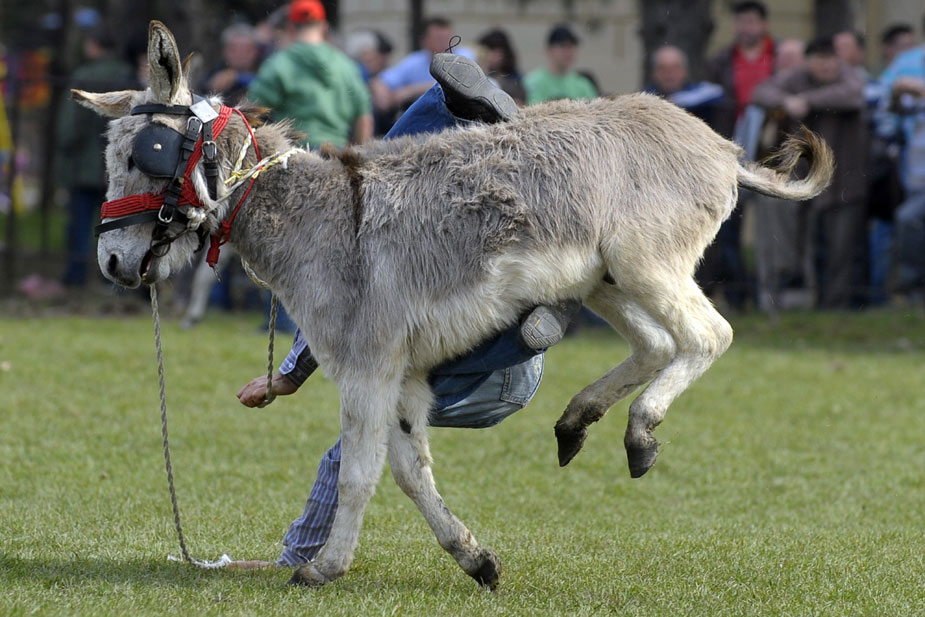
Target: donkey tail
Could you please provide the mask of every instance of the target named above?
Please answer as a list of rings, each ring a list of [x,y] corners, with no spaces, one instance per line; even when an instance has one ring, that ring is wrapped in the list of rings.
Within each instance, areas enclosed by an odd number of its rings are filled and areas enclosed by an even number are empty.
[[[830,184],[835,165],[834,156],[831,149],[821,137],[803,127],[802,134],[789,136],[779,150],[763,162],[770,166],[748,162],[739,164],[737,178],[739,184],[745,188],[766,195],[794,201],[801,201],[817,196]],[[810,161],[810,169],[805,178],[791,181],[790,176],[799,160],[804,157]]]

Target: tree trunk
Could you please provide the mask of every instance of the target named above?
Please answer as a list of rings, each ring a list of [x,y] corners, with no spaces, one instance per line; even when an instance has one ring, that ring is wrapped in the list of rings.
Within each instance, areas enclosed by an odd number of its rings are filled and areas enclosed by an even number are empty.
[[[680,48],[688,56],[690,77],[695,80],[700,79],[704,72],[706,47],[714,27],[712,17],[711,0],[637,0],[641,22],[640,35],[644,44],[643,68],[644,82],[649,83],[651,74],[650,60],[654,51],[663,45],[669,44]]]
[[[854,2],[850,0],[815,0],[815,36],[829,36],[842,31],[854,29],[855,19]]]

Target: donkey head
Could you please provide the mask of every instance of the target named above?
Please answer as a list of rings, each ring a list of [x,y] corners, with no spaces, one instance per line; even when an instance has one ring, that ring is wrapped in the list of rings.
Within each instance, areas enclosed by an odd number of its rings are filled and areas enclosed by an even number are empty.
[[[174,37],[160,21],[151,21],[149,28],[148,52],[151,86],[148,90],[93,93],[74,90],[73,95],[78,102],[113,120],[109,124],[105,157],[108,176],[107,204],[126,202],[130,197],[161,196],[172,182],[183,136],[188,130],[189,114],[160,113],[192,106],[193,100]],[[190,259],[198,244],[196,234],[182,234],[204,223],[204,212],[165,217],[148,203],[148,214],[124,214],[132,208],[104,208],[104,217],[98,247],[98,263],[104,275],[117,284],[130,288],[164,279]],[[212,204],[201,171],[196,170],[189,179],[204,202]],[[177,237],[165,247],[151,240],[159,234],[169,238]],[[215,226],[214,219],[205,224]]]

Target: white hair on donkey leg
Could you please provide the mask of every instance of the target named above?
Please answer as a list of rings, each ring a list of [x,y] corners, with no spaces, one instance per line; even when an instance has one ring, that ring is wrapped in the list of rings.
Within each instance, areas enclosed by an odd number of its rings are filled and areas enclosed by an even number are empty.
[[[698,260],[734,207],[738,186],[794,201],[812,198],[828,185],[834,167],[830,149],[809,131],[788,141],[776,170],[739,162],[742,150],[687,113],[660,98],[638,94],[580,102],[560,101],[525,108],[509,122],[384,141],[337,153],[299,152],[261,175],[243,202],[245,185],[207,209],[203,228],[228,232],[236,249],[282,299],[326,373],[337,383],[341,397],[343,444],[339,506],[330,539],[314,562],[296,572],[294,582],[318,586],[341,576],[350,566],[365,506],[377,483],[387,448],[401,462],[397,478],[447,549],[466,572],[487,587],[496,585],[501,568],[494,553],[479,546],[462,523],[445,507],[433,483],[424,422],[428,371],[509,326],[529,307],[579,297],[602,315],[631,343],[631,355],[573,398],[555,428],[563,466],[580,450],[588,427],[620,399],[649,384],[631,406],[624,443],[632,477],[640,476],[653,465],[659,447],[653,433],[671,404],[731,343],[732,331],[691,278]],[[167,183],[126,167],[133,139],[151,121],[182,128],[182,119],[167,115],[127,115],[134,104],[189,105],[193,102],[184,76],[176,71],[178,52],[164,25],[152,21],[149,51],[158,87],[139,93],[76,94],[81,103],[118,118],[111,123],[107,156],[110,200],[164,189]],[[128,287],[168,277],[197,247],[191,235],[179,236],[163,257],[150,251],[158,223],[147,222],[102,234],[98,260],[106,277]],[[220,180],[226,179],[249,130],[243,117],[232,114],[217,141]],[[287,126],[258,126],[255,137],[264,156],[292,148]],[[789,177],[799,157],[812,158],[809,175],[798,181]],[[257,157],[250,151],[244,164],[253,167]],[[171,222],[168,237],[182,229]]]

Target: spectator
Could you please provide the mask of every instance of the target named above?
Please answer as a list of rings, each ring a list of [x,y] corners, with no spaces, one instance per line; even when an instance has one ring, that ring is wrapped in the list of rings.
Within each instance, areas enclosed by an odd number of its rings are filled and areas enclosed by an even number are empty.
[[[805,44],[802,40],[796,39],[786,39],[779,41],[776,45],[774,71],[776,73],[792,69],[802,65],[805,59]]]
[[[225,29],[221,35],[223,63],[208,73],[202,83],[202,91],[221,94],[224,103],[229,106],[234,106],[244,97],[255,76],[260,57],[260,47],[254,28],[247,24],[235,24]]]
[[[863,35],[853,30],[847,30],[835,34],[833,38],[833,45],[837,56],[848,65],[857,69],[863,69],[866,76],[867,72],[864,67],[865,57],[865,43]]]
[[[261,58],[268,58],[274,53],[288,47],[292,42],[292,31],[289,27],[289,4],[284,4],[268,14],[266,18],[258,22],[255,27],[255,35],[257,39]]]
[[[452,22],[442,17],[432,17],[424,22],[419,40],[421,49],[408,55],[397,64],[383,71],[375,78],[370,81],[370,87],[376,109],[388,113],[404,109],[432,87],[435,82],[429,71],[430,63],[434,54],[448,51],[453,34]],[[470,50],[463,47],[455,47],[452,52],[474,60],[476,55]]]
[[[865,240],[865,212],[866,120],[863,83],[854,69],[845,65],[836,54],[831,38],[821,38],[812,42],[806,49],[807,61],[804,66],[777,75],[754,89],[754,102],[770,110],[782,110],[788,117],[820,134],[833,149],[837,163],[832,185],[818,197],[811,201],[809,231],[814,247],[820,307],[834,309],[857,308],[863,304]]]
[[[914,29],[910,24],[898,23],[887,27],[883,32],[881,39],[881,56],[884,68],[887,66],[900,54],[915,47],[915,38]]]
[[[756,194],[753,198],[753,211],[755,218],[755,258],[758,308],[770,314],[777,314],[781,309],[810,308],[812,304],[811,289],[815,279],[811,262],[811,248],[808,235],[807,211],[803,204]],[[757,146],[756,156],[761,159],[778,148],[786,137],[799,129],[799,123],[791,118],[782,110],[771,110],[765,116]],[[786,39],[778,42],[776,46],[774,75],[780,75],[797,69],[803,65],[805,58],[805,43],[797,39]]]
[[[274,54],[264,62],[248,91],[248,98],[270,108],[274,120],[290,119],[295,127],[305,135],[301,144],[317,149],[327,142],[341,148],[350,142],[363,143],[372,136],[373,124],[369,91],[355,62],[326,42],[328,27],[325,10],[320,0],[293,0],[288,9],[287,38],[291,39],[291,44]],[[277,330],[294,331],[295,325],[281,307],[276,322]]]
[[[899,291],[916,304],[925,301],[925,206],[925,45],[921,45],[898,55],[881,76],[881,82],[888,95],[890,108],[899,113],[889,118],[894,131],[899,137],[902,148],[900,161],[902,182],[906,192],[906,199],[897,209],[895,215],[895,227],[898,265]]]
[[[666,45],[657,49],[652,56],[652,75],[653,83],[647,87],[646,91],[665,98],[712,125],[714,110],[723,97],[723,92],[720,86],[706,82],[690,82],[688,71],[688,58],[682,50],[674,46]]]
[[[477,41],[480,50],[479,57],[479,63],[485,74],[496,82],[500,88],[514,99],[517,104],[521,106],[526,104],[526,92],[522,83],[522,76],[519,71],[516,54],[505,31],[496,28],[484,33]]]
[[[589,99],[598,96],[598,91],[589,79],[575,71],[573,67],[577,58],[577,51],[580,40],[568,26],[563,24],[555,26],[548,34],[546,51],[547,57],[547,67],[535,69],[524,78],[528,104],[560,99]]]
[[[716,112],[713,128],[726,137],[731,138],[739,133],[738,141],[748,149],[752,149],[743,136],[748,123],[744,122],[746,109],[751,102],[753,88],[773,74],[776,46],[768,31],[768,16],[766,7],[762,2],[745,1],[734,4],[734,42],[722,50],[708,63],[707,80],[719,84],[724,90],[724,100]],[[740,310],[745,306],[749,287],[741,251],[742,203],[748,199],[744,191],[740,196],[740,204],[723,224],[714,243],[708,248],[696,277],[707,293],[711,295],[721,288],[729,307]]]
[[[86,285],[88,265],[96,262],[95,250],[91,250],[93,225],[100,206],[105,200],[106,182],[103,154],[108,120],[72,101],[66,101],[62,107],[59,123],[58,147],[60,158],[57,175],[68,190],[67,265],[61,281],[65,286],[82,287]],[[85,61],[76,68],[71,79],[71,87],[100,92],[131,88],[134,80],[133,68],[114,54],[114,40],[108,32],[98,27],[86,34],[82,47]]]
[[[316,149],[326,142],[342,148],[350,141],[361,143],[370,138],[372,131],[372,120],[369,94],[356,64],[325,41],[328,28],[324,8],[319,0],[294,0],[290,5],[288,16],[292,44],[267,59],[250,86],[248,97],[258,103],[269,107],[275,120],[289,118],[306,136],[304,142]]]
[[[381,73],[388,66],[391,53],[393,48],[391,43],[381,32],[374,30],[357,30],[346,36],[345,43],[345,52],[358,63],[363,77],[367,84]],[[384,136],[395,122],[395,113],[384,112],[374,107],[373,111],[374,125],[374,136]]]
[[[848,65],[854,68],[865,84],[865,97],[868,114],[868,130],[869,158],[867,167],[868,247],[868,275],[869,301],[873,304],[885,304],[887,300],[886,284],[891,265],[892,241],[892,220],[895,209],[903,199],[898,167],[898,151],[887,141],[878,137],[874,120],[885,94],[881,83],[872,77],[864,66],[864,37],[853,31],[845,31],[835,35],[833,40],[837,54]]]
[[[345,37],[344,52],[359,64],[362,76],[367,83],[373,78],[377,76],[388,66],[391,53],[393,49],[391,42],[380,32],[375,30],[357,30],[352,32]]]

